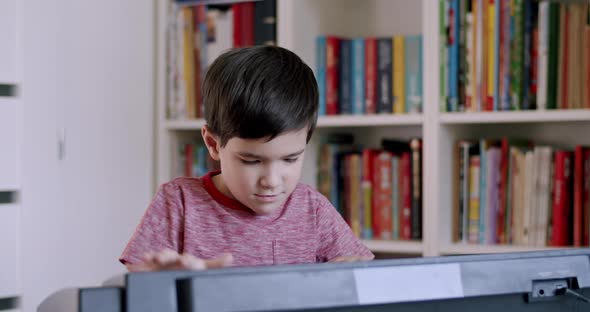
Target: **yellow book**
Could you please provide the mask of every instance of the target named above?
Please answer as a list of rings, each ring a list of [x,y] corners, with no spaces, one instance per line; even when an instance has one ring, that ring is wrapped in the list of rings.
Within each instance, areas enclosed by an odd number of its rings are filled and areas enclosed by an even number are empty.
[[[187,118],[196,118],[195,86],[194,67],[194,41],[193,15],[191,7],[186,7],[182,9],[183,25],[183,55],[184,65],[183,72],[186,88],[186,113]]]
[[[364,233],[363,238],[371,238],[372,236],[372,229],[372,184],[367,181],[363,181],[361,185],[362,185],[363,195],[363,213],[364,217],[363,232]]]
[[[480,217],[479,213],[480,175],[480,156],[470,156],[469,161],[469,199],[468,222],[468,241],[471,243],[479,243],[479,223]]]
[[[394,102],[393,109],[394,114],[405,114],[405,85],[404,81],[405,77],[405,66],[404,68],[405,61],[405,57],[404,53],[405,47],[405,41],[403,36],[395,36],[393,40],[393,86],[393,98]]]

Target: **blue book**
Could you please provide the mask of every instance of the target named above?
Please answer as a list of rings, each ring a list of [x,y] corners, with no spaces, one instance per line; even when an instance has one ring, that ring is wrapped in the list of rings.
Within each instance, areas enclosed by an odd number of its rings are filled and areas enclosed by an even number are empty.
[[[363,38],[352,39],[352,77],[353,81],[352,94],[352,100],[353,105],[352,110],[353,114],[364,114],[365,109],[365,96],[364,92],[365,84],[365,77],[364,68],[365,70],[364,59],[365,59],[364,52],[365,43]]]
[[[459,27],[460,23],[459,4],[459,0],[451,0],[450,11],[449,18],[453,17],[449,24],[450,29],[449,32],[450,39],[449,54],[449,70],[448,74],[449,82],[448,87],[449,105],[449,111],[453,112],[457,112],[459,109],[458,105],[459,91],[458,74],[459,76],[459,43],[460,31]]]
[[[322,116],[326,115],[326,98],[327,94],[326,83],[326,73],[327,69],[326,52],[326,45],[327,45],[325,36],[321,36],[317,38],[316,45],[316,56],[317,66],[316,77],[318,85],[319,99],[319,110],[318,115]]]
[[[340,42],[340,63],[339,61],[340,81],[339,93],[340,105],[339,110],[340,114],[352,114],[353,110],[352,95],[353,82],[352,81],[352,42],[347,39],[341,39]]]
[[[480,150],[480,171],[479,206],[479,242],[483,245],[486,241],[486,229],[487,193],[487,150],[488,144],[485,139],[481,139],[479,144]]]
[[[418,113],[422,112],[422,36],[419,35],[415,36],[410,36],[406,37],[405,42],[405,93],[406,99],[405,103],[406,112],[411,113]]]
[[[494,81],[493,108],[494,112],[499,110],[499,104],[500,100],[499,95],[499,68],[501,65],[499,64],[500,44],[501,20],[500,21],[501,11],[501,1],[497,0],[495,3],[495,22],[494,54],[494,73],[493,77]]]

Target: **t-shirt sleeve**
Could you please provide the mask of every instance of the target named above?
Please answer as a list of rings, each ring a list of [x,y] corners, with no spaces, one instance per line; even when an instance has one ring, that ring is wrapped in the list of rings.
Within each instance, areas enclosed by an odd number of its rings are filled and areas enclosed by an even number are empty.
[[[182,196],[182,192],[179,186],[171,182],[161,186],[143,216],[133,235],[127,245],[119,259],[122,264],[134,264],[140,262],[144,255],[149,252],[156,252],[165,249],[169,249],[174,250],[180,253],[182,248],[183,216],[184,214]]]
[[[356,256],[365,257],[373,259],[374,255],[353,233],[348,225],[329,201],[324,196],[319,196],[317,212],[317,217],[319,237],[318,260],[321,262],[326,262],[337,257],[344,256]]]

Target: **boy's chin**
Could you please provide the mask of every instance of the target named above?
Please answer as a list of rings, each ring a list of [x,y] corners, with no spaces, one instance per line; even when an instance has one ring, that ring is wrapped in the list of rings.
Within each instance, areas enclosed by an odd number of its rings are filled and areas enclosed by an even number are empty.
[[[282,205],[266,205],[262,206],[258,205],[252,208],[250,208],[256,215],[261,216],[265,216],[270,215],[274,213],[278,210],[279,210]]]

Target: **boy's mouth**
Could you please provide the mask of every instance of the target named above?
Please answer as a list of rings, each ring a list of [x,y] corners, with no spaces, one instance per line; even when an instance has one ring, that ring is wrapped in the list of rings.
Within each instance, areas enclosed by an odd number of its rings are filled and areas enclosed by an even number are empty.
[[[255,194],[256,198],[261,201],[266,202],[271,202],[275,201],[278,197],[279,194]]]
[[[279,195],[269,194],[271,195],[267,194],[255,194],[255,196],[265,198],[272,198],[277,196]]]

